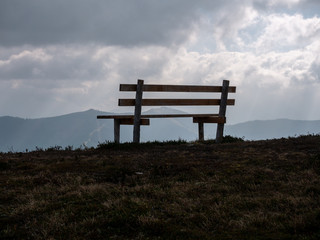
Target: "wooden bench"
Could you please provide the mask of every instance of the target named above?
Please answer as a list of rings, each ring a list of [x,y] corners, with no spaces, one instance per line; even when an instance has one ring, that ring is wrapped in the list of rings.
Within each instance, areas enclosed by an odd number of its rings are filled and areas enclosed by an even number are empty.
[[[150,118],[177,118],[192,117],[194,123],[198,123],[199,138],[200,142],[204,140],[204,123],[217,123],[216,142],[221,142],[223,137],[224,124],[226,123],[226,109],[227,105],[235,105],[235,99],[228,99],[228,93],[236,93],[236,87],[229,85],[229,80],[223,80],[222,86],[212,86],[176,85],[154,85],[144,84],[144,80],[138,80],[136,84],[120,84],[120,91],[136,92],[136,96],[135,99],[119,99],[118,106],[135,106],[134,114],[130,115],[100,115],[96,117],[99,119],[114,119],[114,141],[119,144],[120,138],[120,125],[134,125],[133,134],[133,142],[138,143],[140,142],[140,125],[150,125]],[[199,105],[205,106],[214,105],[219,106],[219,113],[213,114],[214,113],[202,114],[166,114],[144,115],[141,114],[142,106],[196,106]],[[221,97],[217,99],[143,99],[143,92],[178,92],[221,93]]]

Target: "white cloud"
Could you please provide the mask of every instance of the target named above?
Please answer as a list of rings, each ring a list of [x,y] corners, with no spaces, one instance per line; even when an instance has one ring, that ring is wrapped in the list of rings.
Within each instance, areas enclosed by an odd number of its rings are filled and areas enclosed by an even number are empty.
[[[291,108],[291,104],[298,100],[294,96],[302,96],[307,90],[309,95],[316,99],[317,95],[307,88],[319,89],[319,57],[316,53],[320,51],[320,43],[312,43],[307,48],[284,52],[273,51],[260,54],[252,52],[224,52],[202,53],[189,50],[185,47],[180,47],[178,51],[157,46],[129,48],[119,47],[96,47],[88,46],[79,48],[55,48],[21,50],[21,53],[14,52],[11,57],[0,60],[10,65],[12,72],[19,72],[26,69],[25,65],[31,67],[25,72],[29,73],[36,68],[40,72],[45,74],[46,78],[36,77],[36,73],[24,78],[12,78],[6,81],[1,81],[0,93],[1,99],[0,109],[8,114],[14,115],[18,112],[23,116],[32,117],[53,115],[52,112],[65,113],[85,110],[91,108],[109,111],[117,107],[117,99],[121,95],[118,90],[118,83],[134,83],[138,78],[145,79],[146,83],[187,84],[196,84],[213,85],[220,84],[223,79],[231,79],[231,84],[239,87],[236,95],[237,103],[235,107],[230,108],[231,122],[257,119],[286,117],[285,113],[294,118],[301,119],[301,111]],[[310,118],[320,117],[317,112],[312,109],[303,109],[304,115]],[[300,105],[307,103],[300,100],[296,104]],[[20,96],[12,102],[12,96]],[[32,64],[26,64],[33,58]],[[21,61],[18,65],[16,61]]]
[[[286,13],[268,13],[260,12],[252,6],[248,5],[235,8],[229,10],[225,9],[221,10],[218,15],[212,16],[207,14],[202,17],[201,27],[195,28],[192,36],[199,36],[192,38],[193,42],[188,43],[195,49],[205,49],[204,45],[201,47],[196,45],[204,44],[217,51],[255,51],[259,53],[265,53],[271,51],[279,51],[283,52],[306,47],[316,41],[320,38],[320,18],[316,16],[307,18],[302,15],[297,13],[293,15]],[[210,34],[212,34],[210,40]]]
[[[58,114],[84,110],[91,108],[109,110],[116,107],[117,102],[118,86],[119,82],[136,82],[137,78],[151,79],[155,81],[159,81],[158,77],[162,70],[164,65],[171,57],[174,52],[168,48],[154,46],[135,48],[111,47],[100,47],[87,45],[80,48],[73,46],[54,46],[44,49],[35,48],[27,51],[22,48],[19,53],[16,48],[10,56],[8,49],[5,57],[0,58],[0,90],[1,100],[0,109],[8,114],[14,115],[18,112],[24,116],[41,116],[52,115],[52,111],[57,111],[54,109],[61,109]],[[23,104],[11,100],[16,96]],[[43,105],[48,105],[49,101],[51,108],[47,108]]]
[[[170,79],[177,83],[190,84],[204,84],[209,85],[216,84],[220,84],[222,79],[227,79],[231,80],[231,84],[238,86],[238,91],[236,95],[236,107],[231,108],[231,112],[233,121],[243,121],[253,119],[266,119],[290,117],[296,119],[305,119],[307,115],[309,119],[316,119],[320,117],[319,113],[313,108],[304,108],[305,105],[311,106],[310,101],[320,100],[317,92],[320,88],[319,74],[319,70],[315,70],[319,60],[314,48],[291,51],[283,53],[277,52],[270,52],[258,55],[254,53],[246,52],[224,52],[203,54],[195,52],[188,52],[188,50],[183,48],[172,58],[164,68],[161,78],[170,82]],[[304,97],[308,91],[308,98]]]
[[[316,17],[305,19],[302,15],[298,14],[293,15],[283,14],[273,14],[265,17],[264,20],[266,26],[262,34],[253,45],[258,52],[265,52],[274,50],[279,51],[286,51],[298,48],[302,48],[307,46],[315,41],[320,38],[320,18]]]
[[[30,79],[35,80],[37,79],[47,83],[50,81],[54,82],[61,80],[74,79],[78,80],[91,78],[94,79],[98,78],[101,73],[99,62],[92,60],[90,55],[92,50],[92,47],[83,47],[79,48],[75,46],[71,47],[59,46],[53,46],[45,48],[30,48],[26,50],[22,47],[19,53],[16,48],[10,56],[8,49],[6,52],[7,57],[0,57],[0,78],[2,81],[7,80],[25,80]]]
[[[9,58],[5,59],[0,59],[0,79],[22,79],[31,78],[40,74],[39,70],[36,67],[36,65],[41,65],[46,63],[51,60],[51,56],[46,53],[43,49],[36,49],[32,50],[22,50],[17,54],[12,54]]]
[[[233,42],[242,47],[244,44],[243,39],[239,38],[238,34],[240,30],[248,27],[256,22],[256,18],[258,17],[258,13],[255,9],[250,6],[243,5],[243,6],[235,8],[231,8],[227,10],[221,12],[219,17],[217,21],[215,21],[212,25],[213,34],[217,43],[217,51],[226,51],[227,47],[226,48],[227,43]]]

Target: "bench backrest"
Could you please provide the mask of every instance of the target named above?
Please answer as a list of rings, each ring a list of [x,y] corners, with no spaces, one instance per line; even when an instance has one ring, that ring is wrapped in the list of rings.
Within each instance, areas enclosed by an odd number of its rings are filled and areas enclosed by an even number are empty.
[[[144,85],[142,80],[138,80],[138,84],[120,84],[120,91],[126,91],[137,92],[137,88],[140,84],[142,86],[141,93],[144,92],[198,92],[205,93],[214,92],[216,93],[223,92],[223,86],[204,86],[182,85]],[[142,97],[141,106],[184,106],[207,105],[221,105],[221,99],[186,99],[143,99]],[[119,99],[118,104],[120,106],[136,106],[136,99]],[[233,86],[229,86],[229,81],[225,80],[223,81],[227,83],[227,93],[235,93],[237,88]],[[235,99],[227,99],[226,105],[235,105]]]
[[[127,91],[136,92],[136,99],[119,99],[118,106],[135,106],[134,121],[134,133],[133,142],[140,142],[140,133],[141,111],[141,106],[190,106],[203,105],[201,106],[218,105],[219,107],[219,117],[225,118],[226,110],[226,105],[235,105],[235,99],[228,99],[228,93],[235,93],[237,88],[233,86],[229,86],[229,80],[223,80],[222,86],[205,86],[183,85],[152,85],[148,84],[144,85],[144,80],[138,80],[137,84],[120,84],[120,91]],[[188,92],[211,93],[209,92],[221,93],[221,99],[195,99],[191,98],[185,99],[142,99],[143,92]],[[222,123],[218,123],[217,134],[217,142],[222,140],[224,124]],[[203,122],[202,121],[199,125],[199,128],[201,123],[203,127]]]

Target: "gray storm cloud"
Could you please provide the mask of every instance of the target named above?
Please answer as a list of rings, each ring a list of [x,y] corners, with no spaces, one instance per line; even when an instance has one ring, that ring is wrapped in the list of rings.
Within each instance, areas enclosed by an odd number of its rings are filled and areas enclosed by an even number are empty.
[[[127,46],[138,45],[163,45],[178,44],[184,41],[188,37],[189,31],[193,26],[193,22],[199,17],[199,9],[208,7],[213,8],[219,6],[221,1],[213,1],[215,4],[210,3],[210,1],[187,1],[175,0],[169,1],[135,0],[132,1],[120,0],[115,1],[111,0],[102,1],[96,0],[86,1],[88,0],[57,0],[53,1],[49,0],[2,0],[0,3],[0,44],[4,46],[17,46],[26,44],[33,45],[84,43],[91,42],[108,45],[123,45]]]

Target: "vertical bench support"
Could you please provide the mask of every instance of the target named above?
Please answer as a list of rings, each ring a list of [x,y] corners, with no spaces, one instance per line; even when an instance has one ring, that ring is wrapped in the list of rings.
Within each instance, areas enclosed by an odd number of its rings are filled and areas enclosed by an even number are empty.
[[[134,122],[133,137],[133,142],[135,143],[139,143],[140,141],[140,128],[141,110],[143,89],[143,85],[144,81],[142,80],[138,80],[137,85],[136,93],[135,106]]]
[[[198,125],[199,137],[199,141],[204,141],[204,123],[203,122],[199,122]]]
[[[120,141],[120,119],[114,119],[114,141],[115,143],[119,143]]]
[[[221,95],[221,100],[219,110],[219,117],[225,117],[226,113],[227,101],[228,97],[229,81],[227,80],[223,80],[222,90]],[[217,127],[216,136],[216,141],[217,143],[221,143],[223,138],[224,124],[225,123],[218,123]]]

